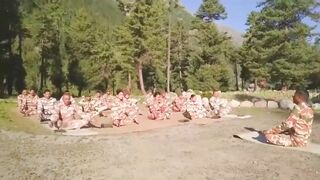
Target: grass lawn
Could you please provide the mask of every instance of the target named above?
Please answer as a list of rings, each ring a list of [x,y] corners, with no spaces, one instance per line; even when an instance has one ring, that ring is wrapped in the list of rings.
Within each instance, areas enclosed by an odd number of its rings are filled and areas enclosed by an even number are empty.
[[[0,102],[0,129],[14,131],[21,131],[34,134],[47,134],[51,132],[47,130],[43,128],[42,128],[38,121],[34,120],[37,118],[33,117],[34,118],[28,117],[24,117],[17,112],[16,103],[9,100],[7,101]]]

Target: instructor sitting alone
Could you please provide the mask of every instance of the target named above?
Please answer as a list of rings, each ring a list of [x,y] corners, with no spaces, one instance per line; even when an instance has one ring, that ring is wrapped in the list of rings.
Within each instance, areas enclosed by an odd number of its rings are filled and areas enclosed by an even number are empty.
[[[295,104],[294,108],[286,121],[279,125],[271,129],[263,131],[268,143],[276,145],[284,146],[299,147],[303,147],[307,145],[308,137],[309,139],[312,129],[312,124],[314,115],[313,110],[309,107],[307,103],[309,98],[309,94],[307,90],[296,90],[296,91],[293,97],[293,101]]]

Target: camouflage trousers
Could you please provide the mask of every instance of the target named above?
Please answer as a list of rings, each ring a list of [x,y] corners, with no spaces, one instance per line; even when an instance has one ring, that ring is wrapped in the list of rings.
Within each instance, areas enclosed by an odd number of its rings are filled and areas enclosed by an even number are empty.
[[[293,146],[293,142],[290,135],[284,134],[266,134],[265,136],[268,142],[268,143],[281,146],[287,146],[285,147],[292,146]]]

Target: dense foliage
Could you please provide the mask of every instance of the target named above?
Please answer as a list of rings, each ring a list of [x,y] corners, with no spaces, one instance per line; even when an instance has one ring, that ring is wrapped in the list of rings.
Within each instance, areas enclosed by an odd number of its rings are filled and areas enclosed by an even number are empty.
[[[274,84],[278,83],[287,84],[308,84],[313,88],[319,88],[319,43],[313,35],[310,27],[303,22],[304,18],[318,19],[319,15],[312,11],[317,5],[314,0],[302,1],[297,0],[283,1],[267,0],[259,5],[261,10],[257,12],[252,12],[248,19],[249,28],[245,35],[246,40],[241,48],[234,45],[227,34],[219,32],[215,24],[216,20],[227,18],[227,13],[218,0],[204,0],[195,16],[190,16],[177,0],[94,0],[90,1],[68,0],[2,0],[0,8],[0,95],[19,92],[24,88],[34,88],[40,91],[46,88],[53,89],[56,93],[60,93],[64,90],[77,91],[79,96],[83,91],[127,88],[137,93],[153,89],[165,89],[173,91],[180,89],[195,89],[205,91],[214,88],[219,88],[223,90],[235,90],[238,86],[238,67],[241,66],[241,76],[244,82],[251,82],[260,78],[265,79]]]

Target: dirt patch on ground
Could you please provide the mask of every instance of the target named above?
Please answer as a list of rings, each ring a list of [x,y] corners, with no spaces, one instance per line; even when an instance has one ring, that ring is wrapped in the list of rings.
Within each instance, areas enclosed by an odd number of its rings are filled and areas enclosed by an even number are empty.
[[[266,129],[282,121],[289,114],[278,110],[252,110],[241,109],[236,113],[247,114],[252,114],[254,118],[243,120],[228,120],[211,123],[207,125],[187,123],[182,123],[178,126],[162,125],[173,123],[169,120],[149,123],[156,123],[163,127],[159,129],[125,134],[115,133],[111,136],[107,135],[76,137],[53,135],[35,135],[19,132],[0,131],[0,179],[122,179],[192,179],[314,179],[318,179],[320,174],[320,156],[271,146],[263,146],[233,138],[232,135],[247,131],[244,127],[250,127],[258,129]],[[320,128],[319,123],[316,119],[313,129],[312,141],[320,144]],[[108,131],[124,131],[116,128],[99,130],[108,134]],[[135,125],[122,128],[138,129]]]

